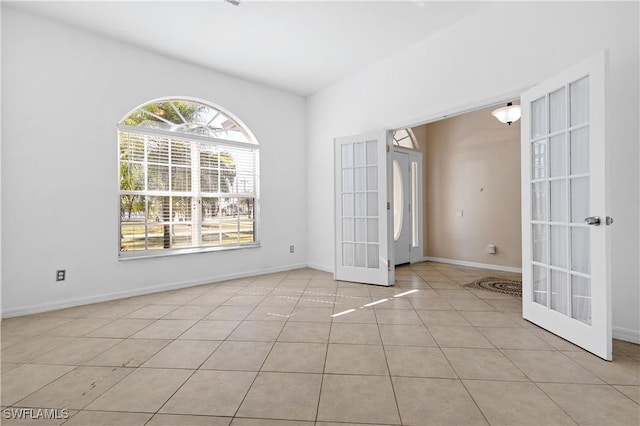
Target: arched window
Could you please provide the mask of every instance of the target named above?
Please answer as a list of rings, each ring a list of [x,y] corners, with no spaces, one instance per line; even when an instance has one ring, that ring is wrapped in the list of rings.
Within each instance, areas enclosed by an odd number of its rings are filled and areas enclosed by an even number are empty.
[[[393,136],[393,141],[394,145],[415,150],[419,150],[420,148],[414,133],[411,128],[407,128],[394,131]]]
[[[171,98],[153,101],[136,108],[120,122],[118,128],[120,215],[120,256],[192,252],[257,245],[259,146],[252,134],[240,121],[221,108],[201,101]]]

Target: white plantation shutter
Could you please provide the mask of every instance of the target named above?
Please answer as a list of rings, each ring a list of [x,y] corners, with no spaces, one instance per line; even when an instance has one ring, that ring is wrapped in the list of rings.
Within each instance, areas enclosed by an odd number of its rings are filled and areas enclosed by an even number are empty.
[[[120,124],[118,132],[120,191],[120,254],[125,256],[131,253],[207,250],[257,244],[258,166],[259,146],[249,139],[249,133],[221,112],[207,106],[205,119],[189,127],[190,123],[172,124],[159,117],[151,126],[145,122],[138,126]],[[142,108],[131,114],[150,114]],[[185,120],[179,113],[175,119]],[[186,129],[194,134],[182,134]]]

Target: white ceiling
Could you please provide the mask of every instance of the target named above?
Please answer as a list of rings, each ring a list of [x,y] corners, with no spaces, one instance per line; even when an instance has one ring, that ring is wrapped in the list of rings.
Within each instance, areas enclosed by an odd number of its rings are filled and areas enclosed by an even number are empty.
[[[306,96],[403,47],[423,39],[487,6],[487,2],[375,1],[344,2],[340,1],[273,1],[243,0],[237,7],[220,0],[194,1],[148,1],[76,1],[66,2],[52,1],[36,2],[32,1],[2,2],[6,6],[54,19],[69,25],[188,62]]]

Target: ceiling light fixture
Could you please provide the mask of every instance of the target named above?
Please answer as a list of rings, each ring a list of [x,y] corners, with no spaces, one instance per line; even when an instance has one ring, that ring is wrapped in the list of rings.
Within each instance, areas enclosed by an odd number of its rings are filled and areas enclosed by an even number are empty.
[[[495,110],[490,113],[501,122],[510,125],[514,122],[520,119],[521,115],[521,105],[513,105],[512,102],[509,102],[506,107],[502,107]]]
[[[223,0],[226,2],[235,6],[238,6],[240,3],[240,1],[238,0]]]

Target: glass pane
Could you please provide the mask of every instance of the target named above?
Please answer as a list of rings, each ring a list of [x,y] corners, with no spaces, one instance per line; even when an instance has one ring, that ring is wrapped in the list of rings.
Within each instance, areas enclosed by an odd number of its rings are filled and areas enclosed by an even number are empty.
[[[591,279],[572,275],[571,280],[572,316],[573,318],[585,323],[591,324]]]
[[[589,118],[589,77],[585,77],[569,85],[570,87],[570,116],[571,126],[573,126],[588,122]]]
[[[365,242],[367,241],[366,236],[366,219],[355,219],[355,241],[358,242]]]
[[[367,255],[366,244],[355,244],[354,247],[355,251],[354,256],[354,265],[357,267],[361,267],[366,268],[367,266],[367,258],[366,260]]]
[[[346,144],[342,145],[342,168],[353,167],[353,145],[351,144]]]
[[[547,306],[547,268],[535,265],[533,265],[533,283],[532,287],[533,293],[533,301],[544,306]]]
[[[221,227],[219,222],[215,222],[211,219],[203,222],[201,226],[201,232],[202,234],[201,239],[202,245],[207,246],[217,246],[221,244]]]
[[[145,227],[144,223],[132,224],[134,225],[126,224],[128,225],[122,224],[120,231],[120,242],[121,244],[120,251],[126,251],[145,250]]]
[[[532,179],[538,179],[545,178],[547,174],[546,171],[547,164],[546,159],[546,141],[545,140],[532,143]]]
[[[342,172],[342,192],[353,192],[353,169],[343,169]]]
[[[145,190],[144,168],[143,164],[127,162],[120,162],[120,189],[125,191],[140,190]]]
[[[354,244],[343,244],[343,256],[342,262],[343,266],[354,266]]]
[[[418,190],[419,186],[418,181],[418,166],[417,162],[411,162],[411,204],[412,208],[411,215],[412,241],[412,247],[419,247],[419,220],[418,216],[419,212],[419,197]]]
[[[565,88],[563,87],[549,95],[550,108],[549,121],[550,133],[562,130],[566,128],[566,107]]]
[[[366,146],[367,164],[370,165],[376,165],[377,163],[378,158],[377,149],[377,141],[367,141]]]
[[[550,176],[555,177],[566,176],[567,172],[567,152],[566,147],[565,134],[561,134],[550,138]]]
[[[255,241],[254,225],[254,221],[248,221],[244,220],[240,222],[240,226],[239,233],[240,243],[249,243]]]
[[[367,169],[367,190],[377,190],[378,188],[378,170],[377,166],[368,166]]]
[[[212,197],[203,197],[201,200],[201,208],[202,220],[206,222],[215,220],[216,216],[218,216],[219,210],[218,206],[220,202],[218,198]]]
[[[228,222],[230,226],[236,227],[237,217],[238,211],[239,213],[238,199],[232,198],[221,198],[222,202],[221,211],[221,215],[229,218],[224,219]]]
[[[149,190],[168,191],[169,189],[169,167],[161,165],[148,165],[147,172],[147,184]]]
[[[354,241],[354,220],[352,219],[343,219],[342,224],[343,222],[343,233],[342,237],[344,242],[350,242]]]
[[[401,170],[398,162],[394,159],[393,164],[393,212],[394,234],[394,242],[399,239],[402,228],[402,224],[404,211],[403,188],[403,183]]]
[[[148,232],[148,249],[162,249],[171,247],[171,234],[170,225],[166,224],[162,225],[159,224],[149,225]]]
[[[177,140],[173,140],[171,143],[171,164],[187,165],[191,165],[191,144],[188,142]]]
[[[138,135],[132,134],[125,132],[120,131],[118,134],[119,138],[120,148],[120,160],[139,161],[144,161],[144,142]]]
[[[191,225],[187,224],[176,224],[171,226],[172,235],[171,236],[171,248],[179,248],[190,247],[192,239]]]
[[[538,220],[543,221],[547,220],[547,202],[546,187],[548,183],[544,182],[532,184],[532,220]]]
[[[378,219],[367,219],[367,240],[369,243],[374,242],[378,242]]]
[[[169,143],[168,139],[157,139],[154,137],[149,139],[147,145],[147,149],[148,161],[154,163],[169,164]]]
[[[354,184],[355,191],[365,191],[366,189],[366,169],[362,167],[361,167],[354,169],[355,181],[355,186]]]
[[[547,251],[548,247],[547,234],[547,225],[534,224],[532,229],[533,247],[533,259],[534,261],[546,264],[547,262]]]
[[[171,167],[171,191],[191,191],[191,169],[184,167]]]
[[[366,193],[356,193],[355,196],[355,216],[366,216]]]
[[[571,240],[571,269],[574,271],[590,274],[590,228],[580,227],[572,227],[571,231],[572,235]]]
[[[170,214],[171,202],[170,197],[157,197],[150,196],[148,199],[148,222],[167,222],[171,220],[171,212]]]
[[[570,135],[571,141],[571,174],[578,174],[589,173],[590,168],[589,161],[589,126],[575,131],[572,131]]]
[[[200,169],[200,179],[201,191],[206,192],[218,192],[218,182],[219,170],[215,169]]]
[[[550,190],[551,198],[550,202],[551,220],[553,222],[567,222],[567,191],[566,187],[567,185],[566,180],[562,179],[563,180],[555,180],[550,182]]]
[[[572,210],[571,218],[573,223],[584,223],[585,218],[589,217],[589,177],[583,177],[581,178],[571,179],[571,212]]]
[[[369,192],[371,193],[367,193],[367,216],[370,217],[377,217],[378,215],[378,193],[376,192]]]
[[[550,308],[566,315],[568,313],[567,279],[567,274],[561,271],[551,270],[551,299]]]
[[[546,107],[545,98],[543,97],[531,103],[531,125],[532,133],[531,137],[536,138],[547,134],[546,129]]]
[[[551,265],[564,268],[567,268],[567,226],[551,226],[550,244],[551,248]]]
[[[192,205],[191,204],[191,197],[172,197],[172,213],[173,215],[171,220],[174,222],[190,222],[191,220]],[[235,204],[234,204],[232,208],[235,208]]]
[[[367,267],[370,268],[375,268],[375,269],[379,268],[379,248],[377,244],[370,244],[368,245],[367,246]]]
[[[357,166],[364,166],[366,163],[366,156],[365,143],[363,142],[353,143],[354,149],[354,165]]]
[[[128,223],[129,224],[139,222],[144,223],[145,219],[145,212],[146,208],[145,203],[145,195],[120,195],[120,216],[122,224]]]
[[[352,194],[343,194],[343,206],[342,204],[343,210],[343,216],[348,217],[350,217],[354,215],[354,195]]]

